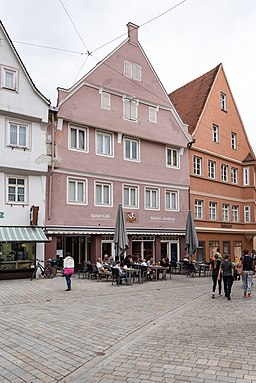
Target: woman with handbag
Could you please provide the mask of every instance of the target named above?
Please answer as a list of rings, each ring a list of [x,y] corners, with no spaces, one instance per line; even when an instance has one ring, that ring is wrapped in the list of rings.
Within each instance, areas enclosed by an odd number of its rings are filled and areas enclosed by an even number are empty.
[[[67,287],[66,291],[71,291],[71,277],[74,272],[74,260],[70,253],[66,253],[66,257],[64,258],[63,271],[64,276],[65,276]]]

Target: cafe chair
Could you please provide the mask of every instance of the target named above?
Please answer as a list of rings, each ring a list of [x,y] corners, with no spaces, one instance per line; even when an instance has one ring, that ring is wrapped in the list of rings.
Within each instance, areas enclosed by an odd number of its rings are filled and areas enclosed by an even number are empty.
[[[142,284],[143,282],[147,282],[148,276],[148,267],[143,265],[140,265],[141,275],[141,280]]]
[[[112,286],[115,280],[115,282],[116,282],[118,286],[121,284],[121,278],[119,272],[120,271],[116,268],[112,267],[111,269],[112,275]]]

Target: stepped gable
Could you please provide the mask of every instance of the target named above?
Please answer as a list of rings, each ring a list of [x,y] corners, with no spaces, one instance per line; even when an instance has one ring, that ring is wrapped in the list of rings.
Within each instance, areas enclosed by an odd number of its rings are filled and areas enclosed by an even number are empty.
[[[169,94],[170,99],[180,116],[184,123],[190,126],[188,128],[190,135],[194,132],[206,102],[208,96],[217,74],[222,64],[220,64],[203,75],[197,78],[174,91]]]

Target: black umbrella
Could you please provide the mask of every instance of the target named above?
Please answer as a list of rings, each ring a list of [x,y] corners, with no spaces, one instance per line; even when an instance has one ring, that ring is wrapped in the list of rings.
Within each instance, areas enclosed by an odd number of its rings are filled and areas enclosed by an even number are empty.
[[[113,241],[115,245],[115,251],[116,259],[121,260],[119,259],[123,259],[124,253],[128,247],[128,237],[127,235],[125,222],[123,208],[122,209],[122,204],[119,204],[117,214],[115,229],[115,233],[114,236]]]
[[[189,210],[188,213],[186,225],[185,245],[185,250],[187,250],[187,254],[192,255],[195,253],[198,247],[198,241],[197,234],[195,228],[191,210]]]

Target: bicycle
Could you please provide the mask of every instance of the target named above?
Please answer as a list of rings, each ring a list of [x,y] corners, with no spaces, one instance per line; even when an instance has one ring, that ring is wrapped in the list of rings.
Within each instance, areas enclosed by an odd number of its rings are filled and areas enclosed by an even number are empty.
[[[31,282],[35,277],[36,279],[36,276],[38,269],[41,271],[41,276],[43,276],[46,278],[53,278],[56,276],[57,272],[57,268],[56,264],[57,262],[58,261],[49,259],[47,262],[46,266],[45,267],[40,263],[45,262],[38,259],[36,259],[37,263],[33,273],[31,277]]]

